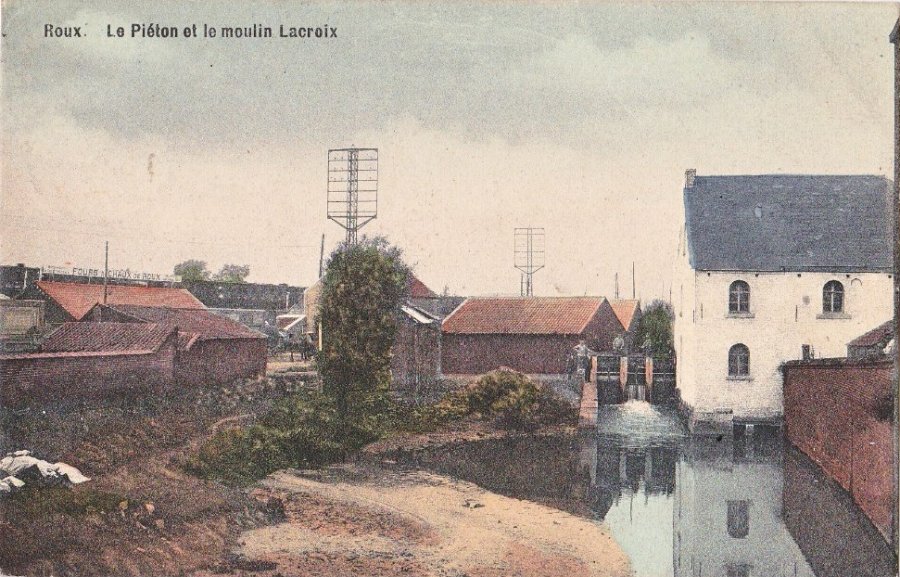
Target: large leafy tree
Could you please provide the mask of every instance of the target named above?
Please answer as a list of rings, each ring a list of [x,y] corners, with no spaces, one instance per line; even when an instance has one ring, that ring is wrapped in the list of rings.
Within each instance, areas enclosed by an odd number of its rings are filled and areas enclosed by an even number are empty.
[[[657,358],[669,358],[673,353],[673,333],[672,326],[674,319],[672,307],[667,302],[660,300],[654,300],[644,308],[638,328],[634,344],[644,349],[647,354]]]
[[[190,259],[175,265],[173,272],[176,275],[181,277],[183,281],[189,282],[210,280],[210,273],[207,269],[207,262],[194,259]]]
[[[340,426],[344,431],[351,425],[350,420],[364,417],[367,408],[386,390],[390,380],[390,357],[396,331],[397,314],[406,296],[409,270],[403,261],[400,250],[389,245],[384,238],[364,239],[355,245],[342,244],[330,255],[323,281],[316,322],[322,333],[322,348],[317,357],[324,393],[334,400]]]
[[[250,272],[249,265],[243,265],[225,264],[215,276],[215,280],[224,282],[243,283]]]

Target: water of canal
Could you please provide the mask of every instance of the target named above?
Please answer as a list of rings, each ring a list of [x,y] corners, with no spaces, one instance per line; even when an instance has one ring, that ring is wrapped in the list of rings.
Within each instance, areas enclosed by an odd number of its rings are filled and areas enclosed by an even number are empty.
[[[635,577],[887,577],[897,574],[891,550],[846,494],[795,449],[784,446],[779,433],[757,429],[753,434],[720,439],[689,437],[674,409],[631,400],[623,405],[602,406],[596,434],[522,437],[479,441],[404,456],[406,463],[464,479],[501,494],[535,501],[605,522],[616,541],[630,557]]]

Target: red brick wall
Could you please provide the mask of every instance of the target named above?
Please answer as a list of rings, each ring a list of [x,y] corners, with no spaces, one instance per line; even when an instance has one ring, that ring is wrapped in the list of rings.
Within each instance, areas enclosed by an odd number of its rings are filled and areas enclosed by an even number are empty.
[[[870,362],[839,362],[827,361],[789,362],[784,369],[784,402],[786,435],[790,442],[819,464],[826,473],[848,491],[859,506],[885,536],[889,536],[891,527],[893,479],[892,472],[892,422],[878,418],[877,409],[890,394],[893,365],[890,361]]]
[[[188,351],[178,351],[175,372],[175,378],[179,383],[194,386],[228,382],[236,379],[260,376],[265,374],[267,354],[265,339],[217,339],[195,342]]]
[[[582,338],[577,335],[468,335],[449,333],[444,333],[441,348],[441,365],[444,374],[482,374],[501,367],[507,367],[529,374],[558,374],[565,373],[567,369],[567,359]]]
[[[174,376],[175,338],[174,334],[154,353],[48,353],[25,355],[8,355],[0,357],[0,403],[6,407],[18,407],[34,403],[47,403],[76,398],[90,399],[138,388],[156,388],[171,384]]]

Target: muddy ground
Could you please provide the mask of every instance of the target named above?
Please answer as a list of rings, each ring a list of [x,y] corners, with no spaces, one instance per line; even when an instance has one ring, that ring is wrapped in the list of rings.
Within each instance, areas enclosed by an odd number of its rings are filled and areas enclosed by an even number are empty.
[[[482,439],[503,438],[509,434],[484,421],[466,420],[429,435],[400,435],[369,446],[349,464],[312,472],[279,472],[248,489],[231,488],[194,477],[183,470],[183,460],[217,429],[246,424],[265,413],[275,399],[310,383],[305,367],[277,366],[266,379],[210,389],[187,391],[176,397],[152,400],[121,400],[77,407],[65,406],[3,416],[0,451],[30,448],[39,458],[64,461],[81,469],[92,480],[69,491],[27,494],[0,502],[0,574],[57,576],[162,575],[293,577],[332,575],[495,577],[514,575],[533,577],[628,574],[626,557],[601,526],[557,509],[498,495],[451,477],[423,472],[394,462],[396,455],[433,451]]]
[[[206,438],[220,428],[246,423],[265,412],[274,400],[304,383],[300,381],[282,378],[239,382],[227,387],[189,390],[167,398],[115,400],[78,406],[63,405],[3,416],[1,452],[27,448],[40,458],[72,464],[93,479],[71,490],[26,491],[12,499],[0,500],[0,568],[13,575],[182,575],[220,562],[242,529],[271,521],[246,492],[205,481],[185,473],[180,463]]]

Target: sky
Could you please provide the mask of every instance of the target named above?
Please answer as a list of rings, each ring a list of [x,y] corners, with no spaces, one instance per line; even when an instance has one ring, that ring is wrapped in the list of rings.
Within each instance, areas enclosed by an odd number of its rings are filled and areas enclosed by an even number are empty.
[[[308,285],[316,280],[323,233],[326,256],[343,238],[345,231],[325,217],[327,150],[352,146],[379,148],[379,214],[360,234],[387,236],[430,288],[461,295],[518,294],[521,279],[513,266],[513,229],[529,225],[546,229],[546,266],[534,276],[535,295],[614,295],[617,273],[621,297],[667,298],[682,211],[684,170],[695,167],[700,175],[798,173],[893,175],[893,55],[888,37],[899,12],[896,4],[441,2],[77,2],[4,0],[2,4],[2,195],[0,199],[0,262],[103,268],[104,241],[109,241],[110,267],[169,274],[176,262],[200,258],[215,272],[225,263],[250,265],[250,281]],[[183,38],[185,26],[261,26],[272,27],[274,38]],[[177,26],[179,38],[131,38],[132,23]],[[279,27],[334,27],[337,38],[279,38]],[[45,37],[45,26],[78,27],[82,37]],[[125,37],[108,37],[107,31],[123,26]]]

